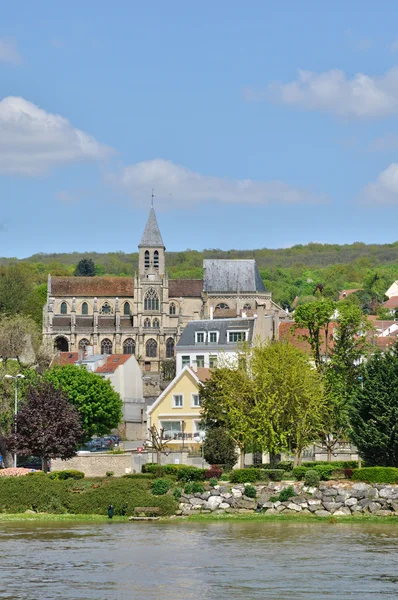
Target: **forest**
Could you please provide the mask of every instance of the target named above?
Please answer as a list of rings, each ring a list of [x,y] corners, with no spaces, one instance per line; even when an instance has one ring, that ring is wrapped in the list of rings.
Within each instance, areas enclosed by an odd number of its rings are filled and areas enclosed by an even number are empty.
[[[233,250],[207,249],[202,251],[190,250],[166,253],[167,270],[170,278],[199,278],[203,276],[202,263],[204,258],[255,259],[266,287],[272,294],[274,300],[289,310],[300,304],[310,301],[317,294],[336,299],[343,289],[358,289],[355,295],[364,312],[378,313],[386,290],[398,277],[398,242],[381,245],[357,242],[349,245],[325,244],[314,243],[279,249]],[[7,313],[23,312],[31,315],[39,324],[41,320],[41,308],[46,298],[46,286],[48,272],[55,276],[73,276],[80,259],[93,259],[96,275],[133,276],[138,268],[138,253],[125,253],[121,252],[99,253],[92,252],[82,253],[75,252],[60,254],[36,254],[25,259],[0,258],[0,312]]]

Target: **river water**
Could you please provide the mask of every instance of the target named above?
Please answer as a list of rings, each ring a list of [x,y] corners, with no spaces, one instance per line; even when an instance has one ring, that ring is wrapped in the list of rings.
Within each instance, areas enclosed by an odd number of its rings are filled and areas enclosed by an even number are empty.
[[[351,600],[385,600],[398,598],[398,525],[368,524],[350,524],[275,522],[262,520],[257,522],[212,522],[200,523],[180,522],[126,523],[108,522],[99,524],[18,522],[0,523],[0,599],[15,600],[136,600],[268,599],[277,600]]]

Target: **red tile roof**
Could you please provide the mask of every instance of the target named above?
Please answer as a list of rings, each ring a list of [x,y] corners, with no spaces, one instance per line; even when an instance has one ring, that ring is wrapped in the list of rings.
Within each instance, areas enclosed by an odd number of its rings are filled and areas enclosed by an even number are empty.
[[[339,300],[341,300],[350,295],[358,291],[361,291],[361,288],[352,288],[354,289],[349,289],[341,291],[339,294]]]
[[[134,280],[130,277],[51,277],[51,295],[58,297],[134,297]]]
[[[398,308],[398,297],[396,296],[392,296],[394,297],[390,297],[383,305],[385,308],[394,309]]]
[[[305,328],[298,328],[293,320],[289,322],[281,322],[279,326],[279,336],[281,340],[287,341],[308,354],[312,353],[310,344],[302,337],[309,334],[308,330]],[[337,324],[333,322],[329,324],[328,333],[328,348],[333,347],[333,334]],[[326,352],[325,330],[321,334],[321,352],[325,354]]]
[[[52,362],[53,365],[71,365],[75,364],[78,359],[78,352],[60,352],[54,359]]]
[[[189,279],[183,279],[175,280],[169,279],[169,298],[190,297],[201,297],[203,290],[203,280]]]
[[[196,375],[201,382],[204,382],[211,378],[211,372],[209,368],[198,367],[197,370]]]
[[[113,373],[119,366],[124,364],[130,359],[132,355],[118,354],[109,355],[105,364],[97,369],[95,373]]]

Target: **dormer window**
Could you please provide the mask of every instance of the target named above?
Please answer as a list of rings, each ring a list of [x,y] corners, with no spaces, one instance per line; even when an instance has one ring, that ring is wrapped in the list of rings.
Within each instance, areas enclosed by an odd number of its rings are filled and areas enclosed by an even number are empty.
[[[219,336],[219,332],[217,331],[211,331],[213,332],[209,332],[209,343],[214,344],[218,342]]]
[[[227,332],[228,338],[228,343],[236,343],[246,341],[247,337],[247,332],[245,331],[229,331]]]
[[[205,332],[201,331],[203,332],[195,332],[195,343],[200,344],[204,344],[205,342],[205,336],[206,336]]]

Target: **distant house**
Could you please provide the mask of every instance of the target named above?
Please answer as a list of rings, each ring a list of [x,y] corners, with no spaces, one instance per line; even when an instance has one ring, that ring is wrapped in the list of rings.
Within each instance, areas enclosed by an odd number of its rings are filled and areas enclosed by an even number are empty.
[[[398,295],[396,296],[391,296],[383,305],[390,313],[393,316],[395,316],[398,310]]]
[[[169,440],[169,449],[177,449],[198,450],[201,441],[199,436],[201,416],[201,405],[199,393],[200,383],[206,381],[210,376],[209,369],[199,368],[195,371],[186,366],[181,371],[148,409],[147,414],[148,428],[154,424],[158,431],[163,430],[165,438]]]
[[[142,372],[134,355],[116,354],[92,354],[92,347],[88,346],[85,352],[60,352],[55,358],[52,364],[65,365],[69,364],[83,367],[89,371],[97,374],[103,378],[110,380],[112,386],[120,395],[123,402],[123,411],[124,433],[128,440],[141,440],[145,437],[146,427],[146,407],[143,394]]]
[[[393,283],[388,289],[385,293],[385,296],[389,297],[387,298],[398,297],[398,280],[397,280],[393,282]]]
[[[352,289],[342,290],[339,294],[339,300],[343,300],[344,299],[355,292],[362,291],[361,288],[354,288]]]

